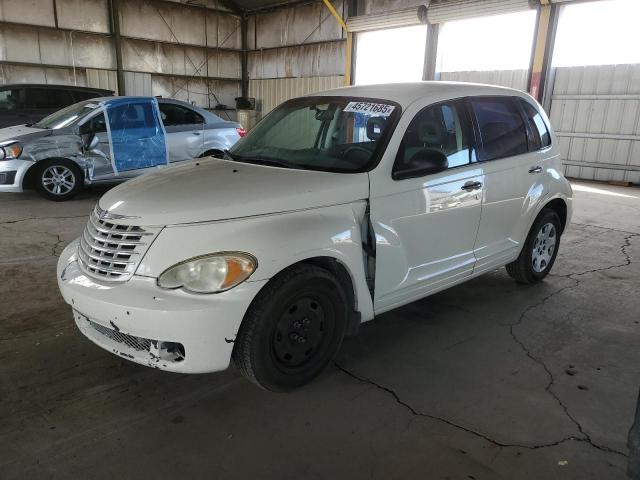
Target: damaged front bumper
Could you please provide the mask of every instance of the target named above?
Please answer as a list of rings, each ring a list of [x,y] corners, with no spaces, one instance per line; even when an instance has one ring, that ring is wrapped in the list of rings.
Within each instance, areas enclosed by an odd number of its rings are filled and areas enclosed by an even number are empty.
[[[76,241],[66,247],[59,259],[57,273],[58,284],[65,301],[73,308],[75,322],[82,333],[99,346],[121,357],[146,366],[182,373],[203,373],[223,370],[228,367],[237,331],[249,305],[266,281],[246,282],[231,290],[213,295],[197,295],[177,290],[166,290],[158,287],[154,278],[135,275],[125,283],[100,282],[84,274],[79,268],[76,257],[77,245]]]

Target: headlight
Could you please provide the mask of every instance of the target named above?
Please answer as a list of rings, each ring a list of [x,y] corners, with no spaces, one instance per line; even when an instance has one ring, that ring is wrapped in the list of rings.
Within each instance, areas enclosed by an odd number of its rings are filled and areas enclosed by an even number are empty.
[[[157,284],[162,288],[173,289],[181,288],[198,293],[216,293],[228,290],[247,280],[255,270],[257,266],[257,260],[249,254],[232,252],[222,252],[193,258],[172,266],[163,272],[158,278]]]
[[[5,147],[0,148],[0,160],[7,159],[13,159],[17,158],[21,155],[22,151],[22,146],[17,142],[9,145],[3,146]]]

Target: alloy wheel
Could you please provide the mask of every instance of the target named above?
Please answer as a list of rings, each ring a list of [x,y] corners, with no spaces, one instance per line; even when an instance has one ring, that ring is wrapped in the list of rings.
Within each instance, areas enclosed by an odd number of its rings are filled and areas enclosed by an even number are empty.
[[[73,171],[67,167],[62,165],[52,165],[45,169],[41,177],[42,184],[45,190],[54,195],[64,195],[70,192],[74,188],[76,181]]]

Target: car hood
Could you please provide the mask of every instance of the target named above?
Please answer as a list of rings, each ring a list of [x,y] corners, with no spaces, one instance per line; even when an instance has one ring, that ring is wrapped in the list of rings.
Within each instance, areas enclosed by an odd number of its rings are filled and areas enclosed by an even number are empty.
[[[35,128],[24,125],[18,125],[0,129],[0,144],[12,140],[26,141],[48,135],[50,131],[46,129]]]
[[[118,222],[131,225],[172,225],[221,220],[292,211],[346,203],[367,198],[369,186],[368,173],[346,174],[281,168],[242,163],[217,159],[205,159],[159,170],[128,181],[111,190],[100,199],[99,206],[113,218],[120,218]]]

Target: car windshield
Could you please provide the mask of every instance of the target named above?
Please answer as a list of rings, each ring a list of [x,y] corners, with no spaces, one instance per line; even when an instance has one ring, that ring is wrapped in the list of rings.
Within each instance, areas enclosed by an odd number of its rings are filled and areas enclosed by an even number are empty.
[[[368,171],[374,166],[400,114],[400,105],[387,100],[348,97],[303,97],[286,102],[273,111],[231,149],[230,154],[233,160],[292,168],[350,173]]]
[[[48,116],[31,126],[36,128],[53,129],[58,129],[66,127],[75,123],[81,118],[88,113],[99,107],[98,103],[94,101],[83,101],[64,108]]]

